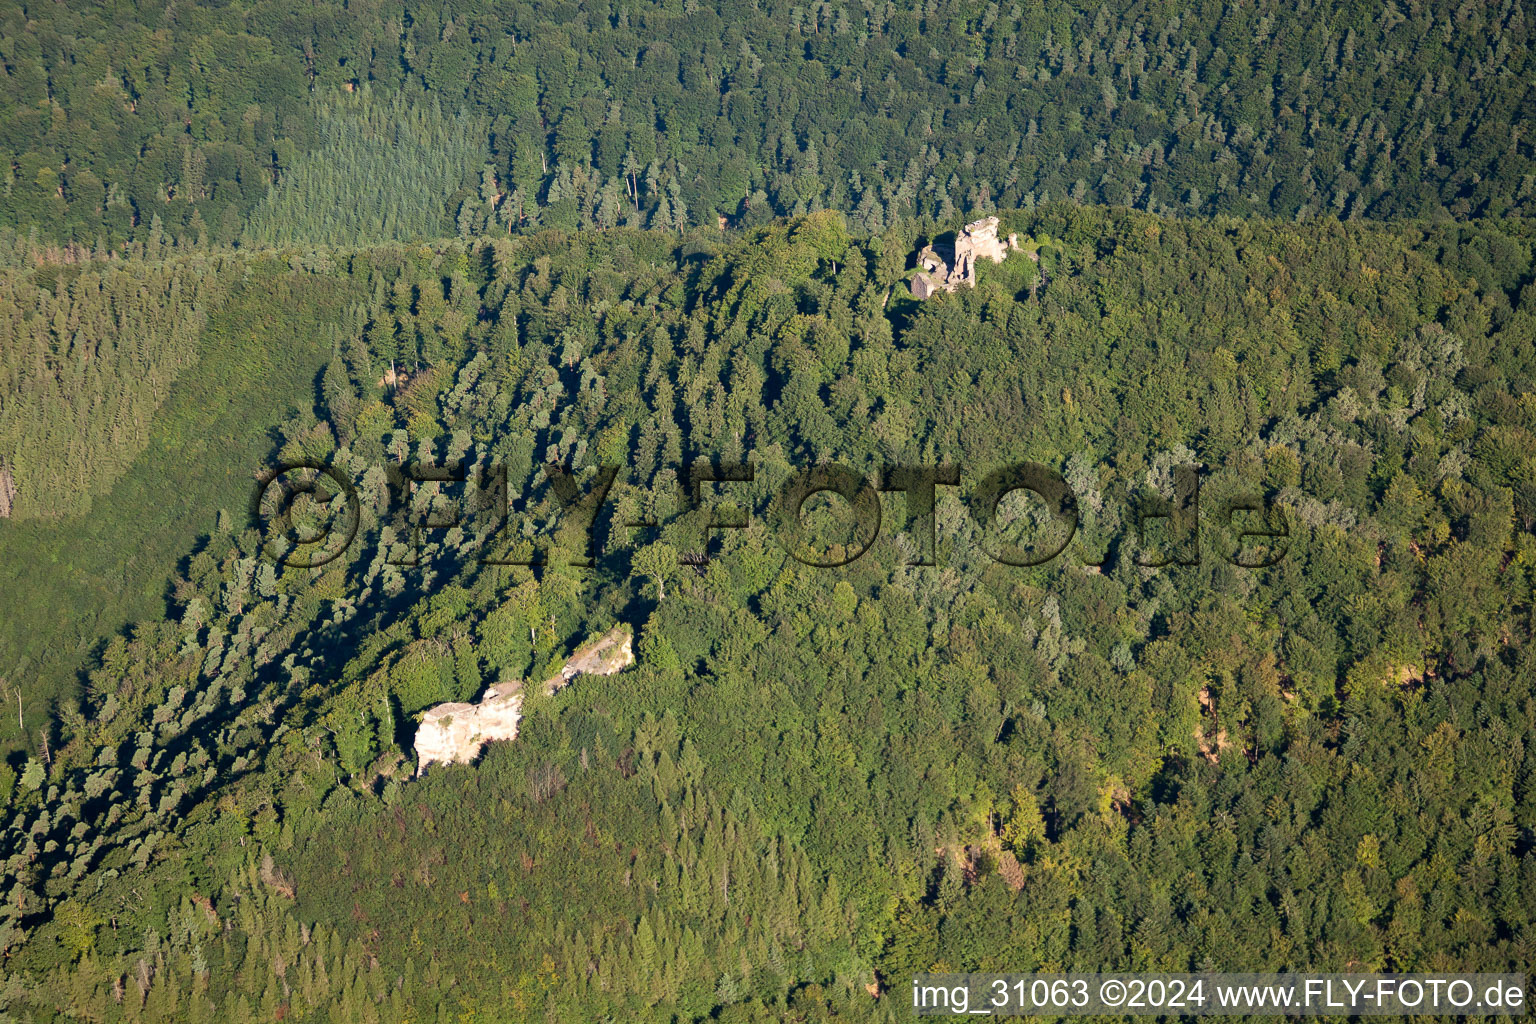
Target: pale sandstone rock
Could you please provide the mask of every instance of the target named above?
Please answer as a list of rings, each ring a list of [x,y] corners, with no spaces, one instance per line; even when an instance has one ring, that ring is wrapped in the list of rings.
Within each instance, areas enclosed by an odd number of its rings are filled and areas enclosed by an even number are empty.
[[[612,675],[635,663],[632,646],[633,636],[628,627],[618,626],[598,640],[591,642],[578,649],[562,668],[560,674],[545,681],[545,693],[551,694],[567,685],[578,675]]]
[[[418,762],[418,777],[431,763],[469,763],[477,757],[485,743],[497,740],[514,740],[517,736],[523,702],[522,680],[500,682],[488,688],[478,703],[451,702],[435,706],[424,713],[414,741]],[[551,695],[580,675],[612,675],[635,663],[633,636],[628,626],[618,626],[602,637],[579,648],[557,674],[544,682],[544,692]]]
[[[957,251],[966,243],[974,259],[987,258],[996,264],[1003,262],[1007,255],[1007,246],[997,236],[1000,219],[992,215],[966,225],[960,240],[957,240]]]
[[[485,743],[494,740],[511,740],[517,737],[523,699],[520,680],[492,685],[477,704],[451,702],[435,706],[424,714],[415,739],[419,776],[433,762],[468,763],[476,757]]]
[[[941,291],[954,292],[963,284],[974,287],[976,282],[976,263],[978,259],[990,259],[994,264],[1003,262],[1011,248],[1017,249],[1016,235],[1010,235],[1006,243],[998,238],[999,219],[993,215],[967,224],[956,237],[951,255],[953,266],[930,244],[920,252],[918,259],[920,270],[911,283],[912,294],[919,299],[925,299]]]

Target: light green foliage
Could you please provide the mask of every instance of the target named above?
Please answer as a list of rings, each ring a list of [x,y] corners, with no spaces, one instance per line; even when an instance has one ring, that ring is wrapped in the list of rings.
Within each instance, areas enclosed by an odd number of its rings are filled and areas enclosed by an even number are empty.
[[[170,608],[102,647],[83,697],[50,721],[52,766],[27,766],[0,841],[10,886],[0,910],[9,1013],[108,1019],[366,1019],[881,1020],[899,1015],[900,995],[865,987],[938,967],[1273,969],[1351,961],[1386,970],[1519,968],[1530,936],[1532,721],[1532,434],[1531,231],[1522,221],[1434,226],[1174,220],[1121,211],[1041,204],[1007,214],[1005,227],[1040,240],[1047,281],[984,265],[978,287],[909,307],[884,302],[883,249],[833,213],[764,226],[741,238],[622,230],[339,250],[308,267],[256,265],[233,310],[308,323],[307,406],[281,418],[268,449],[323,440],[358,481],[390,461],[505,463],[513,517],[423,533],[418,566],[387,566],[387,517],[374,508],[347,555],[321,570],[268,571],[256,531],[217,530],[219,500],[169,588]],[[849,567],[814,570],[790,559],[765,527],[768,502],[791,469],[825,457],[869,474],[891,461],[961,464],[964,485],[939,489],[934,566],[914,565],[897,494],[884,498],[887,534]],[[407,781],[414,714],[439,701],[473,699],[489,680],[551,672],[579,642],[619,623],[635,628],[636,667],[529,700],[519,739]],[[1034,570],[996,565],[965,510],[981,472],[1024,457],[1061,469],[1097,518],[1094,543]],[[585,482],[600,448],[626,463],[593,536],[594,567],[481,564],[481,534],[528,560],[570,527],[541,463],[567,461]],[[1126,535],[1141,507],[1189,460],[1204,465],[1201,564],[1153,570],[1136,565]],[[1288,508],[1291,551],[1271,569],[1237,570],[1226,560],[1219,502],[1248,493]],[[757,479],[707,486],[706,500],[749,512],[747,529],[711,531],[676,511],[682,453],[753,460]],[[913,221],[914,243],[954,225]],[[403,381],[376,383],[403,350]]]
[[[309,247],[429,238],[453,233],[448,199],[471,182],[485,158],[485,127],[469,114],[443,114],[436,99],[378,98],[367,87],[355,95],[339,94],[317,103],[315,130],[324,143],[285,172],[253,214],[241,240],[242,246]]]
[[[0,271],[0,431],[0,464],[14,486],[14,501],[3,501],[9,518],[81,516],[89,512],[93,499],[108,490],[150,440],[152,421],[179,374],[198,359],[198,342],[209,308],[220,304],[236,268],[228,256],[133,265],[48,266],[28,272]]]

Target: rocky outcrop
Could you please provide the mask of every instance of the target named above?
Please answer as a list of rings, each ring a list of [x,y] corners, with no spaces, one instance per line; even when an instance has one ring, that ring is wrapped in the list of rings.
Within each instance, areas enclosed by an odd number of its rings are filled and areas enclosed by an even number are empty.
[[[924,248],[918,256],[919,270],[911,282],[911,292],[917,299],[925,299],[939,292],[955,292],[962,284],[974,287],[976,282],[976,264],[979,259],[988,259],[995,263],[1002,263],[1010,251],[1019,251],[1017,235],[1010,235],[1006,243],[998,238],[999,219],[993,215],[965,225],[950,248],[942,252],[932,244]]]
[[[633,651],[633,636],[629,627],[619,626],[610,631],[602,637],[579,648],[565,664],[559,674],[545,681],[544,688],[546,694],[552,694],[567,685],[579,675],[612,675],[635,663]]]
[[[512,740],[517,738],[523,703],[522,680],[500,682],[488,688],[478,703],[451,702],[435,706],[424,713],[414,741],[419,777],[431,763],[469,763],[477,757],[485,743],[497,740]],[[544,694],[553,694],[580,675],[612,675],[635,663],[632,630],[620,625],[598,639],[581,646],[556,674],[542,683]]]
[[[432,762],[468,763],[476,757],[485,743],[495,740],[511,740],[517,737],[523,699],[520,680],[490,686],[478,704],[455,702],[438,705],[425,712],[415,738],[415,746],[418,762],[418,777]]]

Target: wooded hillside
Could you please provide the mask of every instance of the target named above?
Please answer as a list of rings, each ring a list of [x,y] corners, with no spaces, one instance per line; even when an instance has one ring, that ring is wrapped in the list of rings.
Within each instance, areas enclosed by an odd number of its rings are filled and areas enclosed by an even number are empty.
[[[371,173],[380,212],[366,214],[347,244],[371,243],[366,221],[427,216],[477,234],[498,195],[513,203],[513,229],[715,225],[718,215],[746,225],[823,208],[845,210],[859,229],[878,234],[899,218],[1063,201],[1125,205],[1153,212],[1338,219],[1528,215],[1536,198],[1532,17],[1517,0],[1488,3],[1157,3],[927,2],[919,5],[669,0],[572,4],[566,0],[354,3],[262,0],[240,5],[134,3],[0,5],[0,226],[7,240],[113,249],[158,230],[173,238],[233,245],[254,213],[254,239],[332,242],[334,230],[293,237],[294,218],[257,213],[275,184],[281,196],[356,187],[345,179],[315,184],[317,158],[355,175],[392,149],[334,123],[356,90],[455,118],[452,147],[476,152],[467,176],[460,155],[442,151],[447,176],[414,197],[395,188],[438,157],[396,161],[393,174]],[[409,215],[381,211],[428,200],[438,208]],[[418,124],[411,147],[432,137]]]
[[[134,1020],[408,1019],[874,1020],[907,1013],[889,986],[929,968],[1519,970],[1533,955],[1531,613],[1536,505],[1533,235],[1522,221],[1417,227],[1188,220],[1059,205],[1003,214],[1005,230],[1049,239],[1042,290],[1033,261],[982,262],[979,286],[918,304],[901,298],[907,256],[941,224],[865,237],[831,212],[771,225],[735,240],[627,230],[385,246],[245,265],[247,310],[311,310],[333,339],[307,406],[288,414],[263,459],[316,457],[356,483],[362,525],[346,555],[318,569],[274,567],[254,524],[209,510],[170,590],[166,610],[106,644],[78,702],[62,695],[47,747],[3,766],[5,1005],[10,1013]],[[891,461],[963,466],[959,489],[939,488],[933,567],[889,495],[886,535],[850,566],[818,570],[788,556],[767,527],[766,502],[790,471],[825,459],[871,474]],[[531,697],[520,738],[412,781],[412,716],[505,678],[545,679],[580,641],[622,621],[637,627],[635,668]],[[1141,567],[1132,522],[1183,464],[1203,466],[1202,510],[1245,492],[1288,510],[1289,549],[1270,569],[1233,567],[1219,520],[1203,519],[1199,565]],[[999,565],[967,509],[980,471],[1027,458],[1059,471],[1078,495],[1082,535],[1062,558],[1036,569]],[[388,466],[504,466],[515,517],[493,540],[483,519],[423,533],[416,567],[389,509]],[[757,479],[716,490],[753,515],[748,529],[716,531],[695,566],[699,523],[677,518],[677,467],[693,459],[755,462]],[[602,463],[624,467],[595,532],[592,568],[572,565],[586,538],[549,485],[545,462],[567,466],[586,489]],[[1003,510],[1021,544],[1043,536],[1034,507],[1016,495]],[[834,505],[807,509],[818,536],[834,544],[847,520]],[[425,484],[416,500],[445,514],[459,489]],[[489,550],[544,566],[485,566]],[[311,289],[358,300],[304,307]]]

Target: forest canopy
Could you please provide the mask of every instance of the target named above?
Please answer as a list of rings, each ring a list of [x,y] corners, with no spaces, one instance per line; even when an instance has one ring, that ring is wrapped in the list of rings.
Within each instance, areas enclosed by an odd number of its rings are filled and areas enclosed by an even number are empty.
[[[899,219],[1064,201],[1126,205],[1150,212],[1375,219],[1529,215],[1536,198],[1536,139],[1523,129],[1536,102],[1531,19],[1517,0],[1487,3],[1118,4],[976,3],[936,0],[919,5],[668,0],[641,3],[491,2],[349,4],[262,0],[243,5],[54,4],[42,19],[21,3],[0,4],[0,151],[5,152],[0,228],[17,241],[113,250],[156,231],[185,242],[333,242],[344,225],[279,212],[299,194],[343,195],[366,179],[374,215],[350,205],[349,242],[379,241],[377,217],[423,231],[442,219],[462,232],[627,226],[667,229],[843,209],[860,230],[877,234]],[[402,97],[417,120],[402,152],[379,136]],[[365,91],[385,105],[346,128],[335,121]],[[428,128],[437,110],[453,124]]]
[[[1252,3],[815,0],[172,0],[0,1],[0,1007],[0,1022],[857,1022],[904,1019],[912,976],[953,971],[1521,972],[1536,956],[1536,138],[1532,23],[1520,0]],[[626,638],[613,673],[586,670],[597,637]],[[346,542],[306,558],[331,528]]]
[[[164,608],[98,648],[81,693],[59,683],[41,747],[4,763],[6,897],[0,919],[8,1013],[133,1020],[444,1019],[460,1014],[641,1020],[890,1020],[903,1011],[887,987],[918,971],[960,969],[1518,970],[1532,954],[1531,590],[1536,567],[1534,236],[1523,221],[1432,226],[1182,219],[1059,204],[1003,213],[1005,231],[1051,240],[1039,258],[982,265],[978,287],[920,303],[901,297],[915,236],[862,234],[828,211],[730,236],[623,230],[318,250],[305,257],[174,255],[165,273],[211,280],[202,357],[178,374],[164,408],[179,422],[178,392],[281,321],[310,384],[254,461],[317,459],[351,478],[361,501],[360,541],[318,569],[275,564],[258,520],[204,512],[167,587]],[[1079,498],[1085,546],[1045,566],[1018,569],[993,560],[958,492],[940,487],[932,566],[890,495],[891,531],[851,565],[817,569],[790,558],[763,525],[714,532],[701,560],[642,526],[679,508],[677,468],[696,458],[755,462],[761,476],[710,495],[761,511],[791,468],[828,460],[871,472],[890,462],[983,466],[1029,457],[1059,470]],[[1251,490],[1286,511],[1292,547],[1274,566],[1140,565],[1127,538],[1131,511],[1172,492],[1179,465],[1203,466],[1202,501]],[[415,718],[502,680],[547,678],[580,642],[618,623],[636,630],[634,668],[528,696],[519,739],[413,779]],[[424,530],[417,545],[391,511],[390,467],[503,468],[517,516],[496,540],[524,566],[483,565],[477,528]],[[585,569],[586,528],[551,483],[553,462],[587,491],[604,463],[624,466]],[[427,483],[412,498],[421,517],[459,508],[453,487]],[[61,286],[51,266],[9,273],[17,295]],[[128,481],[162,471],[130,445]],[[1025,504],[1006,516],[1029,535],[1041,517]],[[254,467],[230,452],[244,494]]]

